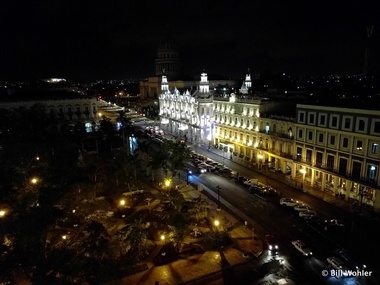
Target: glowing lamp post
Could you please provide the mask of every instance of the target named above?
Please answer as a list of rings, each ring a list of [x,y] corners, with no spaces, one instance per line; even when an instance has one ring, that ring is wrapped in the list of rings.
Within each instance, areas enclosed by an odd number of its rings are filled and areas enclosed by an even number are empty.
[[[170,178],[168,178],[164,180],[164,183],[165,187],[169,189],[171,185],[171,181],[172,182]]]
[[[123,207],[126,205],[126,201],[123,199],[122,198],[119,202],[119,205]]]
[[[33,177],[30,181],[32,184],[36,185],[39,181],[37,177]]]
[[[6,213],[6,211],[4,210],[0,210],[0,218],[1,218],[5,217]]]

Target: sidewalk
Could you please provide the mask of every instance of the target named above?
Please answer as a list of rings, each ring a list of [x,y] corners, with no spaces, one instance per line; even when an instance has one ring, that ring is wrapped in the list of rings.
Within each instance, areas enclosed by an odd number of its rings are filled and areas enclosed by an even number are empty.
[[[235,216],[226,211],[226,207],[232,207],[232,205],[227,205],[223,199],[219,199],[223,205],[221,211],[217,211],[216,194],[209,189],[205,188],[201,194],[193,185],[187,185],[184,181],[174,178],[173,185],[178,185],[179,191],[183,194],[184,198],[190,200],[201,196],[209,204],[208,215],[208,220],[213,221],[216,217],[228,226],[228,231],[233,241],[233,244],[219,250],[208,250],[202,253],[192,255],[186,258],[180,259],[164,265],[156,266],[153,262],[154,258],[160,251],[162,245],[158,245],[146,261],[147,270],[123,278],[124,284],[156,284],[158,281],[160,285],[165,284],[208,284],[213,281],[217,284],[223,284],[223,271],[235,266],[245,263],[261,254],[263,250],[263,245],[255,231],[252,231],[252,226],[256,224],[252,220],[245,216],[237,209],[231,209],[238,214]],[[195,245],[197,240],[191,238],[185,242],[193,242]],[[159,196],[158,192],[155,188],[152,192]],[[247,220],[247,225],[243,222]],[[224,227],[221,223],[220,227]]]

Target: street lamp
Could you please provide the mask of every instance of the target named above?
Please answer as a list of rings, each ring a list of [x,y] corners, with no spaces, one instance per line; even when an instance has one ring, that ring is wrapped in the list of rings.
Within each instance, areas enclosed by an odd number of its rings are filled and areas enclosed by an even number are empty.
[[[119,202],[119,205],[123,207],[126,205],[126,201],[123,199],[122,198]]]
[[[214,222],[214,226],[217,227],[219,227],[220,223],[219,220],[216,219]]]
[[[303,188],[304,178],[305,180],[306,169],[302,168],[301,170],[300,168],[300,172],[302,175],[301,186],[301,190]]]
[[[36,185],[39,181],[37,177],[33,177],[30,181],[31,183],[35,185],[35,183]]]
[[[171,181],[172,182],[170,178],[168,178],[164,180],[164,184],[168,189],[171,185]]]
[[[1,218],[5,217],[6,213],[6,211],[4,210],[0,210],[0,218]]]

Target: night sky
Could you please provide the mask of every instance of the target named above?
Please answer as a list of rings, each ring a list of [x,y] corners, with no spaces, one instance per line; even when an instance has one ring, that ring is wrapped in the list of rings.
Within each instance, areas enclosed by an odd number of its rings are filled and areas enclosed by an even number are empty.
[[[173,0],[159,1],[106,0],[102,1],[73,0],[17,1],[2,0],[0,4],[0,79],[33,79],[51,77],[62,77],[70,79],[115,79],[148,77],[154,74],[154,61],[158,44],[169,30],[178,43],[184,71],[187,75],[198,76],[203,70],[226,77],[241,78],[249,67],[252,73],[259,73],[268,70],[272,72],[285,72],[296,75],[315,75],[337,73],[362,73],[366,43],[366,25],[374,25],[370,54],[370,71],[378,71],[380,64],[380,11],[378,1],[284,1],[256,0],[190,1]]]

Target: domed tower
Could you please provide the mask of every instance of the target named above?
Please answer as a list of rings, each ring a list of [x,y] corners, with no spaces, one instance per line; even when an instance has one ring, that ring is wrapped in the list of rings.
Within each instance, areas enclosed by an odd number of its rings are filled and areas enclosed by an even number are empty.
[[[166,39],[159,44],[157,53],[157,57],[155,61],[155,75],[158,76],[166,75],[170,79],[174,78],[178,78],[181,74],[181,64],[178,51],[178,46],[174,39],[168,34],[166,37]]]

